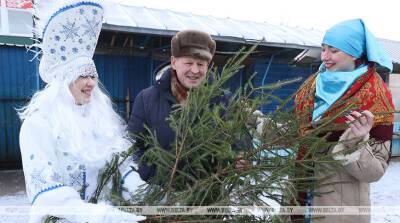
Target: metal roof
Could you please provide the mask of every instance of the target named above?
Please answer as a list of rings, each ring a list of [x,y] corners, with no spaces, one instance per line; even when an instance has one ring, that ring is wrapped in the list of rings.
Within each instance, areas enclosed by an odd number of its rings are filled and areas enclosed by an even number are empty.
[[[103,25],[103,29],[117,31],[159,35],[168,36],[172,36],[178,31],[185,29],[193,29],[202,30],[211,34],[215,40],[244,43],[248,42],[252,43],[263,39],[262,45],[290,48],[304,49],[308,51],[304,53],[300,56],[318,57],[319,52],[323,36],[325,32],[317,29],[311,29],[281,25],[276,25],[265,22],[261,22],[238,20],[231,18],[220,18],[212,16],[197,15],[187,12],[177,12],[169,10],[148,8],[141,6],[130,6],[110,1],[104,1],[105,15],[105,20]],[[383,39],[379,39],[383,46],[387,51],[391,57],[394,63],[400,64],[400,41],[396,41]],[[3,41],[0,36],[0,45],[6,44],[20,46],[26,45],[26,43]]]
[[[185,29],[195,29],[204,31],[211,34],[214,39],[233,42],[237,41],[242,42],[253,42],[264,39],[263,45],[280,46],[292,48],[319,47],[322,39],[323,32],[313,29],[308,29],[297,27],[291,27],[280,25],[275,25],[264,22],[262,23],[251,21],[245,21],[228,18],[220,18],[212,16],[197,15],[186,12],[176,12],[168,10],[154,9],[145,7],[124,5],[117,3],[106,2],[106,7],[104,29],[162,35],[173,35],[178,31]]]
[[[187,12],[177,12],[169,10],[157,9],[149,8],[141,6],[130,6],[108,1],[105,4],[105,22],[103,29],[109,30],[172,36],[178,31],[185,29],[195,29],[204,31],[209,33],[217,40],[232,42],[254,42],[263,39],[262,45],[285,47],[288,48],[311,49],[313,55],[320,50],[322,39],[325,32],[317,29],[309,29],[298,27],[293,27],[282,25],[276,25],[265,22],[261,23],[259,22],[238,20],[231,18],[220,18],[212,16],[197,15]],[[400,64],[400,41],[395,41],[383,39],[378,39],[390,55],[394,63]]]
[[[400,41],[396,41],[384,39],[379,39],[380,42],[384,48],[388,53],[391,57],[393,62],[400,64]]]

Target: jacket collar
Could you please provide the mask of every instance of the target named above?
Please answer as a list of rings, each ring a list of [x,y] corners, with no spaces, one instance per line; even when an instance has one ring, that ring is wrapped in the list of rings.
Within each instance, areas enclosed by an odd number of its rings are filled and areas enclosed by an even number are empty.
[[[172,95],[171,90],[171,72],[174,72],[170,66],[169,64],[168,66],[166,66],[161,69],[159,69],[155,76],[155,87],[160,90],[165,98],[172,103],[178,103],[177,99]]]

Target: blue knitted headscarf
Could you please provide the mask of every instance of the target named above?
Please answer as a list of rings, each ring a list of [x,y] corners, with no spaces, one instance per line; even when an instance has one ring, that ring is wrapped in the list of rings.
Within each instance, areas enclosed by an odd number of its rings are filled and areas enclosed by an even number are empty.
[[[361,19],[354,19],[341,22],[329,29],[324,36],[322,44],[325,44],[340,50],[356,58],[360,58],[364,55],[368,61],[375,62],[391,71],[393,68],[392,61],[387,53],[382,48],[377,40],[367,28]],[[355,80],[367,71],[367,65],[362,65],[351,71],[328,71],[323,63],[321,64],[318,75],[316,79],[316,97],[313,114],[313,121],[318,120],[325,111],[327,110],[348,90]]]

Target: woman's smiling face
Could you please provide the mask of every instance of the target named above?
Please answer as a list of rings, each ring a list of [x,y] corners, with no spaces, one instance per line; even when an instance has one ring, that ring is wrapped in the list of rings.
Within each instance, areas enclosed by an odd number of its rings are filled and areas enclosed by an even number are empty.
[[[74,98],[76,104],[81,105],[89,103],[91,99],[93,89],[97,86],[98,81],[96,76],[79,76],[76,80],[69,85],[69,87],[70,91]]]
[[[351,71],[355,69],[355,62],[356,58],[352,56],[351,56],[344,52],[331,46],[324,44],[322,45],[321,58],[321,59],[325,65],[326,69],[330,71]]]

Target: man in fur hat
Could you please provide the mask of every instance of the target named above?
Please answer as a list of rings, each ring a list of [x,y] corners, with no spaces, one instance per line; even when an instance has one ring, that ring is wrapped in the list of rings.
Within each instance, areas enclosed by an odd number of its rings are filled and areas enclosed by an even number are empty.
[[[135,135],[146,133],[145,126],[155,133],[158,141],[163,149],[167,150],[171,149],[170,145],[175,139],[175,134],[169,125],[168,119],[173,105],[180,104],[185,107],[189,89],[198,87],[205,81],[209,66],[215,52],[216,44],[209,34],[201,31],[193,30],[185,30],[177,33],[171,40],[171,52],[170,65],[163,68],[156,72],[154,85],[141,91],[137,96],[134,102],[130,119],[128,125],[128,130]],[[144,162],[139,165],[138,172],[143,181],[147,181],[157,174],[155,166],[149,166]],[[228,104],[230,94],[223,94],[213,99],[209,104]],[[138,162],[147,148],[142,140],[137,139],[137,145],[139,148],[135,158]],[[236,167],[241,166],[239,162]]]
[[[171,52],[170,65],[156,72],[154,85],[141,91],[137,96],[134,102],[130,119],[128,125],[128,130],[134,134],[146,133],[145,124],[157,135],[157,139],[164,150],[171,150],[170,144],[175,140],[175,134],[169,125],[169,122],[166,120],[169,116],[173,105],[178,104],[185,106],[189,89],[198,87],[205,81],[209,66],[216,49],[216,44],[209,34],[201,31],[193,30],[185,30],[177,33],[171,40]],[[144,163],[139,164],[138,172],[143,180],[147,181],[156,174],[156,170],[155,166],[149,166]],[[142,141],[138,139],[137,144],[139,148],[135,158],[137,162],[147,149]],[[228,103],[229,95],[223,95],[215,99],[215,103]]]

